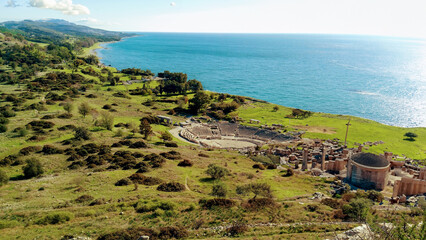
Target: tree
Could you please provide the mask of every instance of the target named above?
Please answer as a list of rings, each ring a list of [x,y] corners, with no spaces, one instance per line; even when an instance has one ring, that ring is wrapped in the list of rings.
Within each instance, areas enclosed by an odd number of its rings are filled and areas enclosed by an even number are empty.
[[[229,171],[225,168],[218,166],[214,164],[210,164],[208,167],[208,169],[206,171],[207,174],[211,176],[211,178],[216,179],[220,179],[224,177],[229,174]]]
[[[280,109],[279,108],[278,106],[274,106],[273,109],[274,112],[276,112]]]
[[[161,139],[165,142],[167,141],[171,141],[172,140],[172,136],[168,131],[164,131],[161,135]]]
[[[254,199],[259,195],[264,197],[271,198],[272,197],[272,193],[270,185],[266,183],[249,183],[251,184],[241,185],[243,186],[238,186],[236,190],[236,193],[242,195],[247,195],[251,193],[255,194],[254,195],[253,199]]]
[[[43,168],[39,160],[33,158],[28,160],[27,159],[27,163],[23,168],[24,175],[27,179],[39,176],[44,173],[44,172]]]
[[[372,203],[369,199],[361,198],[355,198],[351,200],[349,204],[344,205],[342,208],[344,214],[345,214],[352,219],[358,221],[365,221],[371,205]]]
[[[89,104],[85,102],[83,103],[81,103],[81,104],[78,108],[79,113],[83,116],[84,119],[89,112],[90,112],[91,108]]]
[[[189,80],[186,84],[187,89],[190,91],[195,92],[203,90],[203,86],[202,86],[201,82],[198,81],[194,79],[193,80]]]
[[[152,135],[152,126],[151,128],[150,124],[147,119],[142,119],[141,123],[139,127],[140,131],[141,134],[144,135],[144,139],[147,139],[148,138],[151,133]]]
[[[74,109],[74,105],[69,101],[67,101],[63,106],[64,110],[68,113],[70,114],[73,110]]]
[[[91,136],[91,134],[87,128],[83,127],[77,127],[74,131],[74,138],[77,140],[89,140]]]
[[[198,91],[190,101],[189,99],[189,106],[190,110],[196,114],[198,113],[207,106],[210,101],[210,97],[209,94],[208,94],[203,91]]]
[[[217,185],[213,185],[211,195],[217,197],[226,197],[227,193],[227,189],[225,185],[223,184],[215,184]]]
[[[105,111],[101,112],[100,126],[101,126],[111,131],[113,127],[114,121],[114,116],[111,114]]]
[[[9,180],[9,178],[6,173],[2,170],[0,168],[0,187],[7,184]]]
[[[418,137],[418,135],[412,132],[408,132],[403,135],[408,138],[405,140],[414,141],[416,140],[414,138]]]

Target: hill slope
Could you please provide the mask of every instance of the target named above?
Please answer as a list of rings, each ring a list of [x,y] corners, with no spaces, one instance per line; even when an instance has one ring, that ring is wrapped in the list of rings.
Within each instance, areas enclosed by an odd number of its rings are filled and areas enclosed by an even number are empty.
[[[71,38],[69,37],[86,38],[93,38],[99,41],[114,41],[119,40],[123,37],[132,36],[133,34],[103,30],[75,24],[64,20],[56,19],[51,19],[49,20],[40,20],[34,21],[30,20],[18,21],[10,21],[1,23],[0,26],[1,26],[7,29],[16,31],[30,40],[45,42],[54,40],[56,41]]]

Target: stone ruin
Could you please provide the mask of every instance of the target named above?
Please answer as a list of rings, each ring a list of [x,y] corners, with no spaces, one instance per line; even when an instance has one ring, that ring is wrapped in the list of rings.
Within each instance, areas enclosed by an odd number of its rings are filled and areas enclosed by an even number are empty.
[[[261,146],[265,144],[275,144],[292,141],[298,139],[298,134],[283,133],[273,130],[241,125],[237,123],[223,122],[219,122],[203,123],[199,121],[191,120],[192,121],[181,124],[182,128],[179,133],[180,136],[193,143],[206,147],[233,149],[253,149],[257,146]]]

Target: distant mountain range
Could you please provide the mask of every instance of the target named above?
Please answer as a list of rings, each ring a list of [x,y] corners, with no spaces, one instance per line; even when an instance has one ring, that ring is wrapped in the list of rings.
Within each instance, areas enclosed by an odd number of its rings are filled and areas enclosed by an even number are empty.
[[[39,20],[35,21],[31,20],[15,21],[11,21],[0,23],[0,31],[2,30],[14,32],[22,34],[26,39],[42,42],[48,42],[70,38],[93,38],[99,41],[113,41],[120,40],[121,38],[135,35],[135,34],[103,30],[75,24],[61,19],[49,19],[47,20]]]

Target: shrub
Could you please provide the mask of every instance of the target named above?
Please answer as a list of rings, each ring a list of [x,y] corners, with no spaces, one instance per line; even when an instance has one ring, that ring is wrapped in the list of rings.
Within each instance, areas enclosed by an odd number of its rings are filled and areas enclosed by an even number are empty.
[[[276,208],[277,206],[277,205],[274,199],[270,198],[254,198],[250,199],[246,202],[241,205],[246,209],[251,210],[258,210],[263,209],[266,207]]]
[[[374,202],[382,202],[384,199],[384,197],[382,193],[374,190],[368,190],[366,193],[368,199],[372,200]]]
[[[177,148],[178,146],[178,144],[173,142],[166,142],[165,145],[166,147]]]
[[[123,141],[119,141],[118,143],[124,146],[129,146],[133,144],[133,142],[129,140],[121,140]]]
[[[189,160],[184,160],[180,162],[179,161],[178,166],[183,167],[192,167],[193,165],[193,163]]]
[[[340,208],[341,204],[339,201],[339,200],[334,199],[330,198],[325,198],[321,200],[321,204],[327,205],[328,206],[334,209],[336,209]]]
[[[93,201],[88,205],[90,206],[101,205],[106,204],[106,202],[104,198],[99,198],[101,199],[97,199]]]
[[[144,157],[144,161],[148,161],[152,168],[159,168],[163,166],[163,165],[166,161],[163,157],[154,153],[147,155]]]
[[[198,156],[200,157],[209,158],[209,155],[203,153],[199,153]]]
[[[125,178],[121,179],[115,183],[115,186],[125,186],[133,184],[133,182],[128,178]]]
[[[173,160],[181,159],[181,154],[179,152],[173,151],[168,151],[170,152],[166,152],[160,153],[160,155],[168,159]]]
[[[113,127],[114,121],[114,117],[113,115],[105,111],[101,113],[101,118],[99,123],[101,127],[107,128],[106,129],[111,131]]]
[[[254,164],[252,167],[255,169],[265,170],[265,166],[262,164]]]
[[[2,170],[0,168],[0,187],[7,184],[9,180],[9,178],[6,173]]]
[[[227,193],[227,189],[225,185],[223,184],[215,184],[217,185],[213,185],[211,194],[212,196],[221,197],[226,197]]]
[[[50,145],[44,145],[41,151],[42,152],[46,155],[61,154],[63,153],[63,150],[62,150]]]
[[[188,235],[189,235],[187,230],[181,227],[160,227],[159,230],[158,238],[161,239],[179,239],[188,237]]]
[[[237,236],[242,234],[247,231],[248,231],[248,228],[246,224],[239,222],[237,222],[233,224],[232,223],[231,227],[230,227],[226,230],[229,235],[232,236]]]
[[[136,174],[133,174],[128,178],[134,183],[146,185],[152,186],[153,185],[157,185],[163,182],[161,179],[153,177],[149,177],[142,175],[144,174],[138,173],[134,173]]]
[[[167,192],[180,192],[185,190],[185,186],[183,184],[175,182],[168,182],[170,183],[166,183],[160,184],[157,188],[157,190]]]
[[[130,145],[129,148],[135,148],[133,149],[143,148],[147,148],[147,144],[146,143],[142,141],[137,141],[139,142],[136,142]]]
[[[74,200],[77,203],[83,203],[91,201],[95,198],[94,197],[90,195],[83,195]]]
[[[148,236],[150,240],[151,239],[155,239],[158,235],[158,233],[154,230],[142,227],[138,227],[140,228],[131,228],[123,230],[121,230],[99,236],[97,240],[131,240],[138,239],[142,236]]]
[[[0,124],[4,124],[5,125],[9,123],[9,119],[8,119],[4,117],[0,117]]]
[[[54,224],[58,224],[66,222],[71,220],[74,216],[72,213],[68,212],[59,212],[55,213],[51,213],[46,216],[43,218],[38,220],[36,223],[40,225]]]
[[[207,174],[211,176],[211,178],[216,179],[220,179],[224,177],[229,174],[229,172],[226,168],[220,167],[214,164],[210,164],[208,167],[208,169],[206,171]]]
[[[236,204],[235,201],[229,199],[219,198],[213,198],[215,199],[211,199],[205,200],[207,199],[201,199],[199,202],[200,206],[206,209],[211,209],[215,207],[226,208],[230,208],[234,206]]]
[[[359,198],[357,199],[352,199],[349,204],[343,205],[342,208],[343,213],[347,215],[350,218],[357,221],[365,221],[369,210],[371,205],[371,201],[368,199]]]
[[[72,114],[68,113],[65,113],[58,115],[57,118],[64,119],[70,119],[74,116]]]
[[[52,128],[55,124],[51,122],[47,121],[33,121],[27,124],[27,126],[29,126],[33,128],[38,128],[36,127],[46,129]]]
[[[89,140],[91,136],[91,134],[87,128],[83,127],[78,127],[74,129],[74,138],[77,140]]]
[[[253,193],[254,195],[253,199],[255,199],[258,195],[261,196],[269,198],[273,197],[272,196],[271,186],[269,184],[265,183],[249,183],[251,184],[246,184],[241,186],[237,186],[236,190],[237,194],[244,195],[246,195],[250,193]]]
[[[72,170],[74,169],[77,169],[83,166],[84,166],[84,162],[82,161],[76,161],[74,162],[70,165],[67,167]]]
[[[23,148],[19,151],[19,154],[26,156],[30,154],[31,153],[40,151],[43,149],[39,146],[31,146]]]
[[[39,176],[44,173],[43,167],[42,166],[39,160],[33,158],[28,160],[27,159],[27,164],[23,167],[24,177],[28,179],[31,178]]]
[[[3,124],[0,124],[0,133],[8,132],[7,131],[7,126]]]

